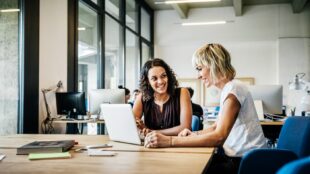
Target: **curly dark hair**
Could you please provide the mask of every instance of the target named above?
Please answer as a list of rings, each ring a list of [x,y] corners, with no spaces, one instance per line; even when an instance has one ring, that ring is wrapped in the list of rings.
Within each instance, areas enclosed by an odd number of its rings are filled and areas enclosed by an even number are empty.
[[[153,58],[153,59],[148,60],[144,65],[141,71],[140,76],[140,89],[142,93],[143,97],[143,101],[147,101],[153,98],[154,96],[154,91],[150,85],[149,83],[148,74],[149,70],[155,66],[162,67],[165,69],[168,79],[168,86],[167,91],[169,95],[173,96],[176,88],[180,85],[179,84],[176,78],[176,76],[174,72],[166,62],[165,62],[161,59],[157,58]]]

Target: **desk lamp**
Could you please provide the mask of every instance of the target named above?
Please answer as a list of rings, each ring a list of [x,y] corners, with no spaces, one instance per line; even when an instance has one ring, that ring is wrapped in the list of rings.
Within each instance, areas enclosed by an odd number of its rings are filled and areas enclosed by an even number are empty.
[[[54,118],[51,117],[51,112],[46,98],[46,94],[50,92],[55,90],[55,92],[59,92],[63,91],[63,86],[62,81],[59,81],[55,87],[53,87],[45,89],[41,89],[41,91],[43,95],[44,99],[44,102],[47,114],[46,118],[44,119],[41,125],[42,132],[45,134],[49,134],[53,133],[54,129],[52,125],[52,122]]]
[[[301,99],[301,104],[305,106],[306,111],[310,111],[310,82],[308,82],[303,79],[302,79],[305,75],[305,73],[300,73],[296,74],[294,79],[293,82],[289,82],[289,89],[292,90],[303,90],[307,92]]]

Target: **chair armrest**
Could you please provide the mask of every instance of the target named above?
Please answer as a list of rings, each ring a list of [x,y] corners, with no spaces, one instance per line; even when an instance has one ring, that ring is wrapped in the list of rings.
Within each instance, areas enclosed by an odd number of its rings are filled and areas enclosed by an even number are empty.
[[[279,149],[256,149],[247,153],[243,156],[241,161],[239,170],[239,174],[249,174],[247,173],[256,174],[274,174],[280,168],[285,164],[296,159],[297,159],[297,155],[291,151],[287,150]]]

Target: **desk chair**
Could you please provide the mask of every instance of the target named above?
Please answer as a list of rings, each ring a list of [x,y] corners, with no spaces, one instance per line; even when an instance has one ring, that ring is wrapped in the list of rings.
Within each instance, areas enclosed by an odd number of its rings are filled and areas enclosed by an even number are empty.
[[[310,117],[300,117],[289,117],[285,122],[281,130],[278,142],[277,148],[273,149],[256,149],[249,152],[243,156],[241,161],[239,170],[239,174],[244,174],[249,173],[254,174],[258,174],[262,173],[267,174],[272,174],[274,173],[285,164],[293,160],[304,157],[310,155]]]
[[[304,158],[297,160],[296,160],[287,164],[280,168],[280,170],[276,173],[279,174],[309,174],[310,172],[310,157],[306,157],[308,158]]]
[[[192,131],[198,131],[200,127],[200,120],[198,116],[194,115],[192,115],[192,123],[191,128],[192,126]]]

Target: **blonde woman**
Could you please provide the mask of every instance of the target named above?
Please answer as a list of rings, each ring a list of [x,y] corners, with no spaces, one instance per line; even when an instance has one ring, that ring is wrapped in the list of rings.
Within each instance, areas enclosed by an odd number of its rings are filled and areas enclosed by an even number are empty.
[[[220,44],[206,44],[206,45],[198,49],[195,53],[192,60],[193,64],[199,73],[199,77],[207,87],[213,85],[221,89],[220,108],[219,115],[216,122],[210,127],[208,129],[195,132],[191,132],[189,129],[185,129],[176,136],[165,136],[155,131],[150,133],[146,136],[145,146],[150,148],[157,147],[193,146],[218,147],[217,154],[214,155],[207,173],[237,173],[241,157],[244,153],[252,149],[266,147],[266,143],[255,109],[253,100],[251,94],[244,85],[234,79],[236,73],[231,63],[230,53]]]

